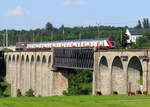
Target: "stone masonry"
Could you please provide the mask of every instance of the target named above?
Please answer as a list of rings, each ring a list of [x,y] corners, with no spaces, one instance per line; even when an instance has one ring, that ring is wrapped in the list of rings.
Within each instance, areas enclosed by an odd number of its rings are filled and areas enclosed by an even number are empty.
[[[94,52],[94,56],[93,79],[93,95],[95,95],[97,91],[99,91],[103,94],[110,94],[114,91],[118,92],[118,94],[125,94],[129,91],[135,92],[140,89],[140,85],[143,85],[143,91],[148,91],[146,92],[150,93],[150,64],[149,60],[150,56],[150,50],[143,49],[139,50],[96,50],[95,48]],[[68,88],[68,75],[67,71],[54,68],[53,67],[53,50],[51,51],[40,51],[26,52],[28,51],[22,52],[8,52],[4,53],[6,64],[6,79],[11,85],[11,91],[12,97],[15,97],[17,93],[16,94],[17,89],[20,89],[23,94],[25,94],[25,92],[31,88],[34,90],[36,96],[40,95],[41,96],[49,96],[62,95],[62,92]],[[143,84],[140,83],[140,77],[143,77]]]
[[[4,53],[6,64],[6,78],[7,82],[11,84],[11,95],[12,97],[16,97],[17,93],[16,93],[19,88],[24,96],[25,92],[29,90],[29,89],[33,89],[36,96],[49,96],[62,95],[62,92],[68,88],[68,75],[67,71],[62,71],[55,69],[52,67],[53,63],[53,53],[52,51],[48,52],[37,52],[33,51],[35,52],[8,52]]]
[[[126,94],[128,91],[135,92],[138,90],[140,90],[140,85],[143,85],[143,91],[148,91],[146,92],[150,93],[150,64],[149,60],[150,56],[150,50],[146,50],[142,49],[144,50],[95,50],[94,57],[94,64],[93,83],[93,94],[95,95],[97,91],[99,91],[103,94],[112,94],[113,90],[114,91],[118,92],[118,94]],[[140,74],[142,78],[143,76],[143,84],[140,84]]]

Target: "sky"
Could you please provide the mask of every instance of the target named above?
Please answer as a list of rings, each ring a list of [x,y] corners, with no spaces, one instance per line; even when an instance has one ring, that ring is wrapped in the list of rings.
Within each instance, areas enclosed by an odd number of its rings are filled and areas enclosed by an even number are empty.
[[[149,13],[150,8],[149,3],[150,5],[150,0],[1,0],[0,3],[0,30],[5,28],[12,29],[16,29],[18,30],[25,29],[27,30],[39,28],[44,28],[47,22],[51,22],[55,27],[59,27],[62,25],[69,27],[79,26],[100,25],[122,26],[127,26],[132,27],[136,25],[138,19],[142,20],[144,18],[150,18],[150,11]]]

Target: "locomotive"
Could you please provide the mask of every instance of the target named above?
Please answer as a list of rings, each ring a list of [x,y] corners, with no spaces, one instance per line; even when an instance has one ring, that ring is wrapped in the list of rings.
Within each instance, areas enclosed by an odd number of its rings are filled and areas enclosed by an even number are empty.
[[[17,42],[16,45],[16,50],[26,50],[26,49],[28,42]]]
[[[54,47],[57,48],[65,47],[66,48],[94,48],[92,47],[100,48],[104,48],[102,49],[108,48],[112,48],[110,49],[116,48],[116,42],[113,40],[108,39],[110,38],[100,38],[96,39],[89,39],[75,40],[71,40],[57,41],[41,42],[21,42],[21,45],[18,45],[21,46],[20,49],[25,50],[25,49],[27,50],[42,49],[49,49]],[[19,49],[19,48],[17,45],[17,49]]]

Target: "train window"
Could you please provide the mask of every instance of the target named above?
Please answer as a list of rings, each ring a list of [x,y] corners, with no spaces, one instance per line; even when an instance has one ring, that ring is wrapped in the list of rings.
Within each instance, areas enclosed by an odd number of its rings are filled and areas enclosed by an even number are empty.
[[[111,45],[114,46],[115,46],[115,42],[113,41],[111,41]]]

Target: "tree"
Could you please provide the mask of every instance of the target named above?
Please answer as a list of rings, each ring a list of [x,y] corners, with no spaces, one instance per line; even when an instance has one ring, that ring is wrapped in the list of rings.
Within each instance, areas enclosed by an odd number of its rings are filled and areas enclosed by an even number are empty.
[[[146,25],[148,26],[145,27],[149,28],[149,19],[147,17],[146,21]]]
[[[139,19],[138,21],[138,25],[134,28],[140,28],[141,30],[142,26],[141,21]]]
[[[22,95],[20,89],[17,89],[17,97],[21,97]]]
[[[146,37],[149,41],[150,39],[150,32],[145,31],[143,34],[143,37]]]
[[[150,32],[144,32],[142,37],[139,37],[136,41],[136,43],[134,47],[139,48],[149,48],[150,46]]]
[[[149,19],[148,18],[144,18],[143,21],[143,27],[145,28],[149,28]]]
[[[144,17],[143,22],[143,27],[146,28],[147,27],[146,23],[146,19]]]
[[[53,26],[49,21],[46,25],[45,29],[49,31],[52,31],[53,30]]]
[[[126,48],[128,44],[127,41],[129,39],[128,35],[125,34],[125,30],[123,29],[120,33],[120,34],[117,38],[116,40],[118,49],[119,48],[122,47],[122,48]],[[122,35],[122,36],[121,37],[121,35]]]
[[[64,37],[62,37],[64,41],[65,39],[65,28],[63,24],[60,29],[61,29],[62,33],[62,36]]]
[[[69,86],[67,95],[86,95],[91,93],[92,91],[92,71],[86,70],[77,70],[69,72]],[[62,94],[66,94],[65,92]]]

